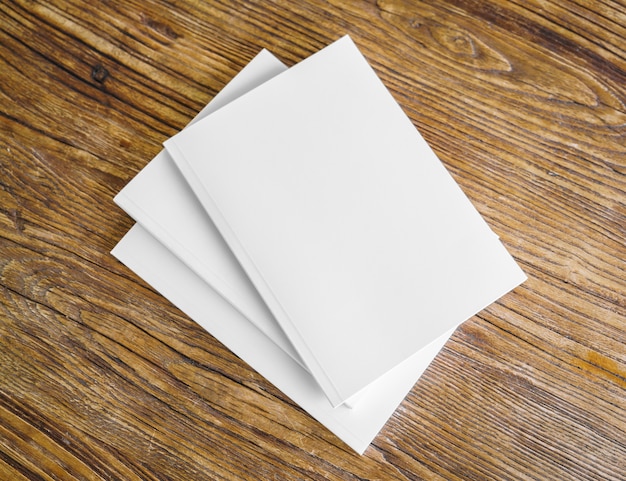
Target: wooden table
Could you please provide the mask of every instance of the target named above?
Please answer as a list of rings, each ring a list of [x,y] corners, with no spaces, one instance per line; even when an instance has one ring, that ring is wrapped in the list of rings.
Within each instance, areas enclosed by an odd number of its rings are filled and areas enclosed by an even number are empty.
[[[313,1],[309,2],[146,1],[104,2],[4,0],[0,7],[0,479],[294,479],[626,479],[626,281],[626,3],[622,0]],[[362,457],[357,455],[108,253],[133,223],[111,199],[161,148],[161,142],[179,130],[264,46],[290,66],[348,32],[390,90],[530,278],[525,284],[462,325]]]

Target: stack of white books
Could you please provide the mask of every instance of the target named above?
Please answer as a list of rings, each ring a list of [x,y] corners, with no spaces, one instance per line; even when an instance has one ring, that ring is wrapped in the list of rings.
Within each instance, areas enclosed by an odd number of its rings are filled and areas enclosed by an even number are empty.
[[[113,250],[114,255],[357,452],[362,454],[457,327],[463,322],[524,281],[525,276],[410,121],[347,35],[289,69],[264,49],[203,109],[188,127],[164,143],[165,147],[114,199],[137,222]]]

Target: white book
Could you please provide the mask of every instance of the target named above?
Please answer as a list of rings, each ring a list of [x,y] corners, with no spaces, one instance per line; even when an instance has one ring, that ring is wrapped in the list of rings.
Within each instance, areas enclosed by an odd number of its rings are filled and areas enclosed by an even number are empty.
[[[113,254],[266,378],[357,452],[363,452],[404,398],[450,336],[450,332],[369,387],[350,410],[344,405],[333,410],[322,392],[294,354],[290,344],[271,325],[273,317],[255,318],[252,309],[240,308],[236,305],[247,297],[255,298],[257,294],[244,275],[233,256],[225,247],[212,223],[200,206],[166,152],[160,152],[118,195],[115,200],[138,222],[113,250]],[[194,120],[208,114],[285,68],[278,60],[266,51],[262,52],[232,80]],[[228,286],[239,286],[237,294],[229,299],[217,287],[216,280],[230,279]],[[224,270],[223,262],[231,262]],[[258,301],[249,299],[251,306]]]
[[[265,305],[228,247],[169,156],[166,151],[162,151],[123,188],[115,198],[116,203],[137,221],[147,232],[175,255],[204,281],[227,300],[272,341],[306,370],[305,366]],[[262,50],[190,123],[196,122],[287,68],[267,50]],[[396,380],[403,395],[392,401],[396,406],[418,379],[420,374],[436,354],[437,349],[431,356],[421,356],[415,361],[424,365],[414,365],[414,372],[409,371],[406,378]],[[356,395],[347,402],[347,406],[353,406],[360,396]],[[390,412],[383,414],[386,419]]]
[[[438,339],[519,284],[525,276],[402,111],[348,36],[343,38],[206,117],[165,142],[166,148],[331,404],[336,407]]]

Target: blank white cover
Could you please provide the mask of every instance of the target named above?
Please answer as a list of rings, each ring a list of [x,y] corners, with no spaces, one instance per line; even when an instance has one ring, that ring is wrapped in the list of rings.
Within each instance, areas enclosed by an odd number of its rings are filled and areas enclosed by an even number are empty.
[[[294,346],[334,406],[342,402],[522,282],[526,278],[371,69],[350,38],[346,36],[168,140],[164,144]]]
[[[332,408],[319,386],[308,372],[213,289],[139,224],[135,224],[112,251],[115,256],[242,359],[358,453],[362,454],[454,331],[448,332],[369,387],[359,398],[358,402],[352,409],[345,406]]]

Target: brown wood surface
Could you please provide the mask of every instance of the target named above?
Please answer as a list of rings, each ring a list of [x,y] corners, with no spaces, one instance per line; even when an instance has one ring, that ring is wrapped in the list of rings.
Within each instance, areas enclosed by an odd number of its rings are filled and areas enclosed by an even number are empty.
[[[150,1],[4,0],[0,3],[0,480],[108,479],[370,479],[393,480],[418,479],[626,479],[626,3],[622,0],[300,1]],[[461,326],[364,455],[360,457],[112,257],[109,251],[133,223],[111,199],[161,148],[161,142],[178,131],[264,46],[291,65],[348,32],[409,116],[529,276],[529,281]]]

